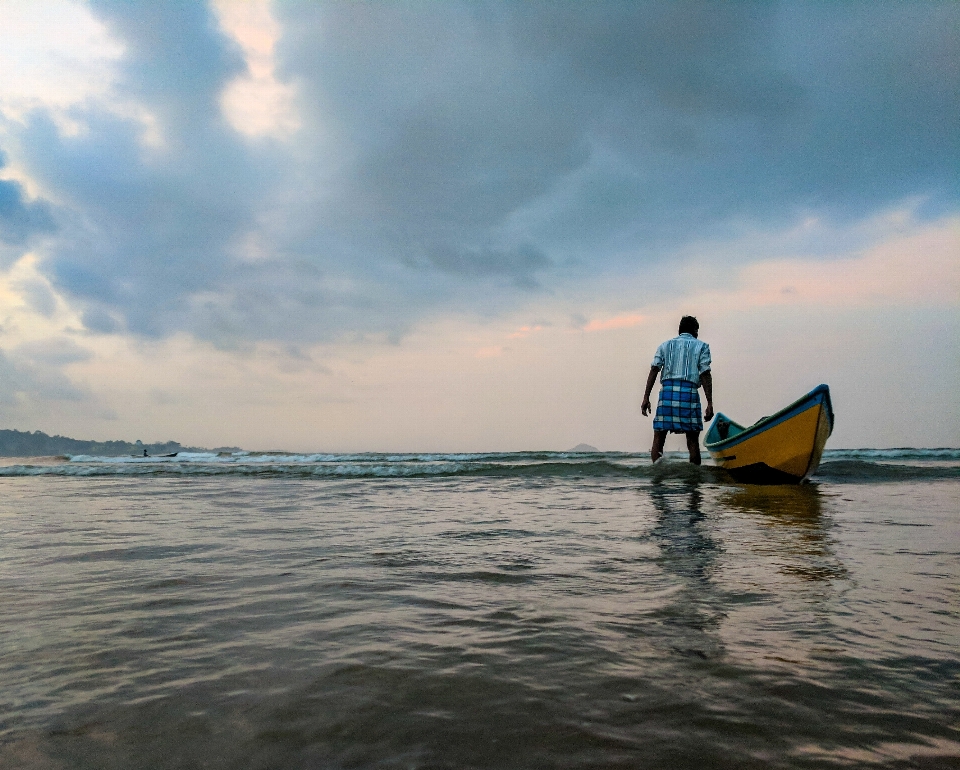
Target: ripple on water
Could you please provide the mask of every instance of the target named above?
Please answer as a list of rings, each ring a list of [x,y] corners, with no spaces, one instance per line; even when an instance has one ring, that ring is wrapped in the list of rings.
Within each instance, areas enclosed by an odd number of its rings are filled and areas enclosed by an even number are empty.
[[[6,478],[0,563],[0,767],[132,767],[151,756],[156,767],[532,767],[688,767],[943,766],[960,761],[960,699],[957,483],[951,480],[875,483],[776,488],[732,487],[698,471],[668,472],[623,483],[623,478],[490,478],[337,481],[255,477],[98,479]]]

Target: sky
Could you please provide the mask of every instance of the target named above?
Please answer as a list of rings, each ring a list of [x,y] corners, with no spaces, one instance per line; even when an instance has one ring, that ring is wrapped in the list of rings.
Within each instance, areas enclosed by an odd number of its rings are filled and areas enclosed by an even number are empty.
[[[716,409],[745,424],[772,413],[822,382],[830,385],[837,419],[829,447],[960,446],[960,2],[597,2],[221,0],[194,2],[0,0],[0,427],[88,438],[300,451],[452,451],[563,450],[583,441],[605,450],[646,450],[653,432],[639,408],[650,359],[686,313],[697,316],[712,353]]]

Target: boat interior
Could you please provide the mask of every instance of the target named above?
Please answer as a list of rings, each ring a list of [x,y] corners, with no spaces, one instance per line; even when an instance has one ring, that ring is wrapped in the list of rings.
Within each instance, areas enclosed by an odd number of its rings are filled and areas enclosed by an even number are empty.
[[[743,433],[747,428],[731,420],[722,414],[718,414],[711,432],[715,431],[720,440],[725,440]]]

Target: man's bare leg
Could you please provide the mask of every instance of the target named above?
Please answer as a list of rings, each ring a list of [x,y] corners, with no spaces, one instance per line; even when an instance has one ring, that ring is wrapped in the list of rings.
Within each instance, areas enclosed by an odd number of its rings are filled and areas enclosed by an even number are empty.
[[[651,450],[651,457],[653,464],[662,457],[667,431],[654,430],[654,435],[653,444]]]
[[[696,465],[701,465],[701,456],[699,442],[700,431],[686,432],[686,441],[689,454],[689,461]]]

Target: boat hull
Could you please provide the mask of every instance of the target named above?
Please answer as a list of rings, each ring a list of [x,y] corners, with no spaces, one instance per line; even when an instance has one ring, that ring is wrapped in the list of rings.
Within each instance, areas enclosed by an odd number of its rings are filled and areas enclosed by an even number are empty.
[[[808,478],[818,467],[825,444],[832,431],[833,417],[828,386],[822,385],[776,414],[763,419],[745,429],[719,414],[705,437],[705,446],[717,464],[729,472],[736,480],[747,483],[764,484],[798,483]],[[725,424],[733,435],[723,438],[721,429]]]

